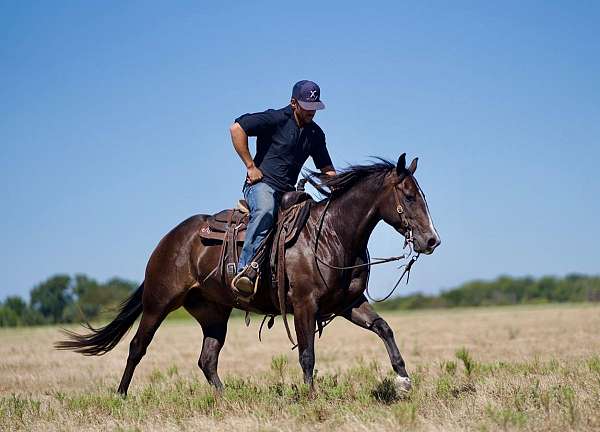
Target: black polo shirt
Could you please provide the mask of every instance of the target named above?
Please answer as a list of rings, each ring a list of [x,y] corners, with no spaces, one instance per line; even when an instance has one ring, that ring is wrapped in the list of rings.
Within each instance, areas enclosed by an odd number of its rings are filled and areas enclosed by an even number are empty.
[[[235,120],[249,136],[257,136],[256,146],[257,150],[253,161],[263,174],[263,181],[271,186],[276,190],[282,192],[294,190],[301,168],[311,155],[317,170],[332,164],[326,145],[324,132],[316,123],[312,122],[300,129],[295,120],[290,104],[284,108],[276,110],[271,109],[263,112],[243,115]]]

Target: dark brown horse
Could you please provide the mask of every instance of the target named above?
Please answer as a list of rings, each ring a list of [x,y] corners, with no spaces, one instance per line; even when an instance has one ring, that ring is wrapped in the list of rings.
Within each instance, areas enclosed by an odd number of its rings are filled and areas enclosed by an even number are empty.
[[[313,205],[308,221],[296,241],[286,252],[286,310],[293,314],[300,361],[306,383],[313,386],[315,327],[318,318],[340,314],[357,325],[375,332],[384,342],[397,378],[397,385],[404,390],[410,389],[410,380],[390,327],[373,309],[364,296],[369,272],[368,266],[340,271],[319,262],[341,267],[365,263],[368,238],[381,219],[393,227],[403,236],[411,236],[415,252],[429,254],[441,243],[431,220],[424,196],[413,175],[417,167],[417,158],[406,168],[404,153],[395,165],[387,161],[361,166],[352,166],[335,176],[320,181],[334,192],[329,198]],[[113,349],[141,314],[141,321],[130,346],[126,367],[118,389],[119,394],[126,394],[136,367],[145,353],[158,327],[170,312],[183,306],[202,326],[204,340],[198,364],[210,384],[221,390],[222,384],[217,373],[218,356],[225,341],[228,320],[235,302],[230,287],[222,285],[219,275],[211,274],[219,259],[221,246],[203,243],[198,231],[208,215],[196,215],[184,221],[172,230],[161,240],[149,259],[143,284],[124,303],[117,317],[104,327],[97,329],[90,327],[91,333],[84,335],[69,333],[70,339],[56,344],[58,349],[71,349],[86,355],[101,355]],[[260,290],[246,308],[264,314],[279,314],[279,308],[268,289]],[[314,245],[319,224],[320,229],[316,260]]]

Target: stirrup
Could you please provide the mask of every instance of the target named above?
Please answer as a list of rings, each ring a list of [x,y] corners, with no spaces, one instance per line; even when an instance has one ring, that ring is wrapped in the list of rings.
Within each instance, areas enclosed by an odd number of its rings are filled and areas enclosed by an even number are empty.
[[[253,283],[251,278],[246,275],[247,267],[235,276],[231,282],[231,288],[241,299],[245,299],[249,300],[256,294],[260,280],[259,265],[253,261],[250,265],[251,269],[256,272],[256,276]],[[248,290],[240,290],[236,285],[243,278],[247,279]]]

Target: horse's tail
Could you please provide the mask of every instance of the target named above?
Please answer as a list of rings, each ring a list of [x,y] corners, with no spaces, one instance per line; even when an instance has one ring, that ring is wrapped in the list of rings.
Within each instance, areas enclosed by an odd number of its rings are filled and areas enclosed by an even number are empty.
[[[88,322],[83,325],[90,330],[90,333],[81,335],[71,331],[63,330],[69,339],[61,341],[55,343],[55,348],[62,350],[72,350],[85,355],[101,355],[105,354],[115,347],[123,337],[129,330],[142,311],[142,296],[144,284],[143,282],[132,295],[121,303],[119,312],[115,319],[105,326],[98,328],[93,328]]]

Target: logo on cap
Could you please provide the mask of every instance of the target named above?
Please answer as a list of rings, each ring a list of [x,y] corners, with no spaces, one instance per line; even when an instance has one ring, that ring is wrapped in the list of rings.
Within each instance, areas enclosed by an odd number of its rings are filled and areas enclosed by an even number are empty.
[[[310,110],[316,110],[323,109],[326,107],[320,99],[320,88],[316,83],[307,80],[303,80],[296,83],[293,88],[292,94],[292,98],[295,98],[303,109]]]

